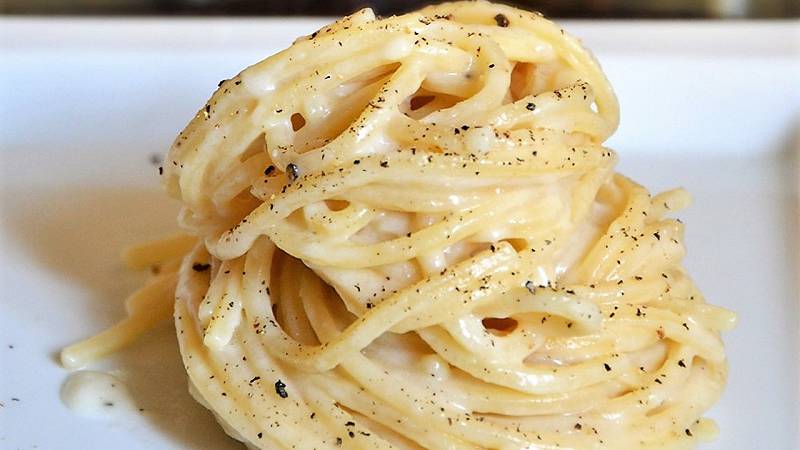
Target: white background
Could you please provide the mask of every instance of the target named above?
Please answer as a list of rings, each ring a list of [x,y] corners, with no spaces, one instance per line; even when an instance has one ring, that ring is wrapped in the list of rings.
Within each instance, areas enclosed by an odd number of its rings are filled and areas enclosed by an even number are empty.
[[[2,170],[2,225],[0,232],[0,449],[216,449],[241,448],[223,435],[209,414],[189,398],[170,325],[98,367],[112,370],[126,380],[144,413],[128,419],[88,420],[75,416],[59,402],[59,388],[67,374],[54,357],[62,346],[108,326],[122,316],[122,299],[136,287],[141,276],[124,271],[117,257],[121,246],[172,232],[176,205],[161,193],[151,155],[161,153],[223,78],[288,45],[295,36],[311,31],[323,23],[317,20],[262,19],[92,20],[0,19],[0,146]],[[720,438],[703,449],[798,449],[798,373],[798,274],[798,120],[800,116],[800,35],[798,22],[746,23],[616,22],[580,22],[564,24],[596,52],[620,96],[623,125],[609,143],[621,154],[621,170],[655,191],[682,184],[694,193],[695,205],[679,215],[687,224],[687,265],[710,301],[740,313],[740,326],[725,336],[731,366],[729,388],[711,414],[723,428]]]

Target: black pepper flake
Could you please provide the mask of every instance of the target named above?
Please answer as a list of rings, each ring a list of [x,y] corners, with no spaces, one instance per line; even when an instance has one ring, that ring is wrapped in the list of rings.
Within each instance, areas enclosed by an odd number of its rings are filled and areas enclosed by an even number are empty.
[[[492,63],[491,65],[490,63],[488,67],[490,68],[494,68],[495,66],[496,65]]]
[[[257,436],[260,440],[263,436],[263,433],[261,432],[260,431],[257,435]]]
[[[582,425],[580,423],[576,423],[574,426],[574,429],[579,430],[583,429],[582,428]]]
[[[604,367],[606,371],[611,371],[612,369],[610,365],[606,363],[604,363]]]
[[[293,163],[289,163],[286,168],[287,177],[290,181],[295,181],[299,176],[299,169],[297,165]]]
[[[355,433],[352,431],[348,431],[348,434],[350,438],[354,438],[355,437]]]
[[[660,240],[660,234],[658,232],[654,232],[656,233],[653,233],[653,236],[658,240]]]
[[[273,165],[269,165],[264,171],[264,175],[267,176],[274,172],[275,168]]]
[[[163,166],[159,166],[158,169],[158,171],[159,175],[163,175]]]
[[[503,27],[508,27],[509,25],[509,21],[507,17],[503,14],[497,14],[494,18],[495,21],[498,26]]]
[[[194,271],[201,272],[208,270],[211,267],[210,264],[197,262],[192,265],[192,268]]]
[[[687,436],[692,437],[693,435],[689,428],[685,429],[685,433]]]
[[[536,105],[534,103],[530,102],[526,104],[526,109],[530,111],[534,111],[536,107]]]
[[[234,82],[235,85],[239,85],[241,84],[241,80],[238,80]]]
[[[389,166],[389,162],[387,161],[382,161],[381,163],[380,161],[380,166],[384,168],[388,168]]]
[[[342,446],[343,441],[341,437],[337,437],[336,440],[336,446]]]
[[[218,82],[218,87],[221,87],[223,83],[224,84],[227,80],[228,81],[227,79],[224,79]]]
[[[358,160],[354,160],[353,163],[353,165],[358,165],[362,162],[361,161],[357,159]]]
[[[280,379],[275,382],[275,390],[278,395],[282,398],[287,398],[288,394],[286,390],[286,385]]]
[[[259,376],[254,376],[249,382],[251,385],[256,382],[260,380],[262,378]]]
[[[682,359],[678,361],[678,366],[679,366],[683,368],[687,367],[686,366],[683,360],[684,359]]]

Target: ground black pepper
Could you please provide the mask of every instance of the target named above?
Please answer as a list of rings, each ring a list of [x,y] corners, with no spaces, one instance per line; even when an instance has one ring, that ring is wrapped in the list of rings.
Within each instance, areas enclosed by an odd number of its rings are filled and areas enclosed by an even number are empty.
[[[508,27],[510,23],[507,17],[503,14],[497,14],[494,18],[495,21],[498,26],[503,27]]]
[[[289,163],[286,168],[287,179],[288,178],[290,182],[296,180],[299,176],[299,169],[297,165],[293,163]]]
[[[202,272],[207,270],[210,268],[210,264],[205,263],[195,262],[192,266],[193,271]]]
[[[288,394],[286,390],[286,385],[280,379],[275,382],[275,390],[278,395],[282,398],[287,398]]]

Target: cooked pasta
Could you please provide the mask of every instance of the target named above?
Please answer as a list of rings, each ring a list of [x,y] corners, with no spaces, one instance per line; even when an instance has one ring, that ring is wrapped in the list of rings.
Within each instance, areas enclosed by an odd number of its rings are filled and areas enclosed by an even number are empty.
[[[717,400],[726,381],[726,360],[719,332],[735,325],[735,314],[707,303],[681,265],[683,224],[666,216],[690,201],[682,189],[654,195],[614,170],[617,154],[602,145],[619,124],[617,99],[595,59],[574,38],[540,15],[486,2],[456,2],[380,20],[367,8],[296,41],[292,46],[225,81],[174,142],[162,171],[168,192],[184,202],[179,222],[189,235],[128,251],[126,259],[134,267],[160,266],[160,273],[128,302],[130,317],[109,331],[64,350],[64,365],[77,366],[120,347],[170,312],[174,292],[174,316],[181,352],[194,396],[210,409],[230,435],[259,449],[686,449],[715,434],[715,424],[701,415]]]

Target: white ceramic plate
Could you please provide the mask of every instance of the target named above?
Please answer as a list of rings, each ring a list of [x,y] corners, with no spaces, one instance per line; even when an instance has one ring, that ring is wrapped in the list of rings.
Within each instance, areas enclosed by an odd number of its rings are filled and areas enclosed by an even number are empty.
[[[137,286],[141,276],[124,271],[117,258],[121,246],[171,232],[176,205],[162,196],[151,155],[160,155],[221,80],[289,44],[292,38],[322,25],[321,20],[197,20],[0,19],[0,129],[2,133],[2,192],[0,354],[0,449],[225,449],[242,447],[224,436],[209,414],[189,398],[170,325],[98,367],[113,371],[126,381],[143,412],[130,419],[88,420],[74,415],[59,402],[59,388],[67,374],[54,357],[62,346],[104,328],[122,316],[122,298]],[[680,215],[688,224],[688,267],[711,301],[740,313],[740,326],[725,336],[730,362],[730,382],[722,400],[709,414],[720,422],[722,436],[704,449],[798,449],[798,224],[797,119],[800,115],[800,59],[798,22],[744,23],[667,22],[649,23],[580,22],[565,24],[597,53],[619,94],[622,106],[622,127],[610,143],[622,156],[621,169],[655,191],[682,184],[693,192],[696,204]]]

